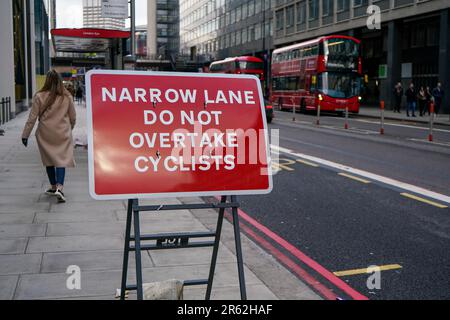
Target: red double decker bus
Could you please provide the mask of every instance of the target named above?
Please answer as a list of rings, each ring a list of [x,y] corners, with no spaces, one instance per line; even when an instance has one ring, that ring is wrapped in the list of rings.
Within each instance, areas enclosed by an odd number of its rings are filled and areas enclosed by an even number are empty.
[[[210,73],[219,73],[242,74],[252,74],[257,76],[262,81],[264,81],[264,61],[256,57],[250,56],[241,56],[237,57],[227,58],[224,60],[212,62],[209,69]]]
[[[337,35],[322,37],[306,42],[274,50],[272,57],[271,102],[281,110],[296,108],[303,112],[310,110],[317,110],[319,103],[322,111],[343,112],[348,107],[349,112],[357,113],[359,112],[362,65],[361,64],[360,41],[352,37]]]

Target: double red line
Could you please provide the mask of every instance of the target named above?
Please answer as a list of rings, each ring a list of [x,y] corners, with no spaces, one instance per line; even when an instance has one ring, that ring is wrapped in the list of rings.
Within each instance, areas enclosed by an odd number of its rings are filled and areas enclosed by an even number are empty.
[[[241,224],[241,228],[243,232],[259,245],[275,257],[280,262],[292,272],[316,290],[324,299],[335,300],[339,297],[330,289],[305,270],[296,262],[278,249],[271,243],[255,232],[254,228],[272,241],[287,251],[293,256],[307,266],[319,274],[334,286],[350,297],[355,300],[368,300],[368,298],[352,288],[346,283],[315,261],[302,252],[293,245],[251,217],[239,208],[238,211]],[[230,214],[227,212],[226,216],[228,220],[232,220]]]

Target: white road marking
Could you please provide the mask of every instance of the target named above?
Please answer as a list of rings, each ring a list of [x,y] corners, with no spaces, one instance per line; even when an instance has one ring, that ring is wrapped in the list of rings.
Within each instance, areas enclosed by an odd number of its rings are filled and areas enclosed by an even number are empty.
[[[450,145],[450,143],[440,142],[433,142],[435,141],[430,142],[429,140],[425,139],[420,139],[410,138],[407,140],[418,142],[425,142],[423,143],[438,145],[445,146],[449,147]]]
[[[424,130],[428,131],[430,129],[427,127],[423,127],[408,125],[400,124],[396,124],[388,122],[385,122],[385,125],[400,127],[410,128],[415,129]],[[356,119],[351,119],[351,120],[365,123],[376,124],[380,124],[380,122],[366,120]],[[436,129],[435,127],[434,131],[441,132],[450,133],[450,130],[440,129]]]
[[[300,153],[293,152],[292,150],[277,146],[271,145],[271,148],[277,151],[291,156],[296,157],[309,161],[350,173],[376,181],[411,192],[431,198],[437,200],[450,204],[450,196],[445,195],[426,189],[406,183],[393,179],[361,170],[327,160],[312,156]]]

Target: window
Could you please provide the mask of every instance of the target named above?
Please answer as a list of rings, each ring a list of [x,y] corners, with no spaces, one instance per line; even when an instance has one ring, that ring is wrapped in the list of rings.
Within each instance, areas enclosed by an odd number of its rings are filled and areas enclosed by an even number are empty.
[[[248,5],[248,16],[253,16],[255,13],[255,4],[254,0],[250,0],[252,1],[249,1],[247,5]]]
[[[318,17],[319,9],[318,4],[318,0],[309,0],[309,20],[316,20]]]
[[[337,10],[338,12],[348,10],[349,8],[349,0],[337,0]]]
[[[286,9],[286,27],[290,27],[294,26],[294,20],[295,10],[294,12],[295,7],[293,6],[291,6]]]
[[[241,38],[242,35],[240,30],[236,32],[236,45],[240,45],[241,44],[241,40],[242,36]]]
[[[276,30],[278,31],[284,29],[284,10],[280,10],[276,12]]]
[[[261,24],[259,23],[255,25],[255,39],[258,40],[262,37],[262,31]]]
[[[248,42],[247,31],[247,30],[245,27],[242,31],[242,42],[243,44],[247,42]]]
[[[293,76],[289,77],[279,77],[273,78],[272,87],[274,91],[294,91],[298,90],[299,86],[299,77],[296,77]]]
[[[306,7],[305,2],[302,2],[297,4],[297,24],[301,24],[305,23],[306,17]]]
[[[332,0],[323,0],[323,16],[329,16],[332,11],[332,4],[333,6]]]

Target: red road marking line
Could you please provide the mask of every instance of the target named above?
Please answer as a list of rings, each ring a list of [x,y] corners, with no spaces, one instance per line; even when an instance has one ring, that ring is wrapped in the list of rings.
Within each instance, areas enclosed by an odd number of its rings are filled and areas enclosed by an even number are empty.
[[[277,249],[267,241],[255,233],[248,227],[244,224],[241,224],[241,228],[245,231],[245,233],[255,240],[256,242],[267,250],[287,267],[296,274],[303,280],[313,287],[318,292],[325,298],[329,300],[336,300],[337,296],[331,290],[320,283],[314,277],[309,274],[303,269],[299,267],[296,263]]]
[[[368,300],[368,298],[352,288],[346,283],[337,277],[331,272],[326,269],[318,263],[306,255],[294,246],[287,241],[276,234],[263,225],[258,222],[252,218],[240,209],[238,209],[239,216],[241,217],[250,224],[287,250],[293,255],[308,266],[320,274],[338,288],[347,294],[352,298],[356,300]]]
[[[254,227],[266,235],[281,246],[287,250],[297,258],[301,261],[320,274],[329,281],[333,284],[351,297],[356,300],[369,300],[367,297],[353,289],[346,283],[337,277],[331,272],[309,257],[287,241],[279,236],[263,225],[252,218],[250,216],[240,209],[238,209],[238,215]],[[215,198],[220,200],[219,196]]]

